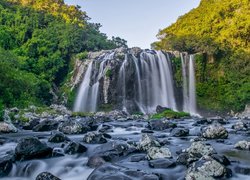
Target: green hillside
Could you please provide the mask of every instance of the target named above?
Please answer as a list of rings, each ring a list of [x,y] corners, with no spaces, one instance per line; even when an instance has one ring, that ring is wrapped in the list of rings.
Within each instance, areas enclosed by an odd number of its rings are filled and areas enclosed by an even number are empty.
[[[114,38],[110,41],[106,35],[99,31],[101,25],[88,22],[89,18],[86,13],[80,10],[80,7],[70,6],[66,5],[62,0],[55,1],[49,0],[0,0],[0,92],[0,108],[17,106],[20,107],[25,107],[31,104],[43,105],[51,103],[52,98],[51,93],[52,87],[60,87],[65,79],[69,71],[70,62],[74,56],[80,53],[88,51],[95,51],[103,49],[112,49],[117,47],[126,45],[126,41],[120,38]]]
[[[243,109],[245,105],[250,102],[250,17],[250,0],[201,0],[199,7],[180,17],[177,22],[166,28],[160,31],[158,35],[159,41],[152,44],[155,49],[176,50],[183,52],[196,53],[202,53],[202,55],[196,55],[197,65],[197,93],[199,106],[204,109],[211,109],[223,111],[235,110],[238,111]]]

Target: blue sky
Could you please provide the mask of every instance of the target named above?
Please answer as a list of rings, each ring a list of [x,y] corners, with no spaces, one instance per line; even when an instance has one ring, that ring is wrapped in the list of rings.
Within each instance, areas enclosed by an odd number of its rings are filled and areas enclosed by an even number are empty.
[[[150,48],[151,43],[157,40],[156,35],[160,29],[162,29],[170,25],[176,21],[178,17],[186,13],[200,4],[200,0],[64,0],[68,4],[80,5],[84,11],[86,11],[89,17],[91,17],[91,22],[101,23],[102,25],[101,31],[106,34],[110,37],[114,36],[118,36],[128,41],[129,47],[133,47]]]

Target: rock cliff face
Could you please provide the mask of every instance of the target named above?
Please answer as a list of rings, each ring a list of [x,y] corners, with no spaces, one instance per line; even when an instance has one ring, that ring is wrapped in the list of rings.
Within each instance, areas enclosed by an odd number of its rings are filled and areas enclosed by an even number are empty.
[[[175,68],[172,67],[172,57],[176,57],[176,53],[168,53],[160,51],[148,50],[143,50],[139,48],[133,48],[129,49],[125,48],[121,48],[117,49],[89,53],[88,58],[84,60],[77,60],[75,66],[70,84],[71,89],[77,88],[78,92],[75,100],[74,111],[79,112],[94,112],[105,109],[107,110],[118,109],[128,112],[141,112],[145,114],[155,112],[157,106],[167,107],[176,110],[183,110],[182,103],[182,99],[178,96],[183,93],[177,91],[174,75]]]

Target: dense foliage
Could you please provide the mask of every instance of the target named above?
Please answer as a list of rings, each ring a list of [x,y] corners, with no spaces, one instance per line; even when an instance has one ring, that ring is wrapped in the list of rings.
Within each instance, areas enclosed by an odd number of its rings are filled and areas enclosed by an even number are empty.
[[[246,103],[250,103],[250,16],[250,0],[201,0],[199,7],[182,16],[172,25],[160,31],[158,35],[160,41],[153,44],[153,48],[169,50],[177,50],[181,52],[198,53],[202,53],[202,55],[196,55],[197,82],[198,102],[201,108],[219,110],[234,110],[238,111],[243,109]]]
[[[87,51],[94,51],[104,49],[112,49],[117,47],[126,45],[126,41],[120,38],[114,38],[110,41],[106,35],[100,32],[100,24],[89,23],[85,12],[81,11],[79,7],[65,5],[63,0],[41,0],[37,1],[31,0],[0,0],[0,83],[0,104],[6,107],[17,106],[26,106],[30,104],[46,104],[50,103],[52,97],[50,93],[52,88],[61,85],[68,73],[70,61],[75,54],[86,55]]]

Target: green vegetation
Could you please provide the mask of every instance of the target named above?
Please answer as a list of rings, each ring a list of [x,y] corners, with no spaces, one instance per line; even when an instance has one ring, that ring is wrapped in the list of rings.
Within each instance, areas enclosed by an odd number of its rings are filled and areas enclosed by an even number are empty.
[[[77,57],[83,60],[87,57],[87,52],[91,51],[95,51],[103,49],[112,49],[126,44],[126,41],[119,38],[113,38],[113,40],[109,40],[106,35],[100,32],[101,24],[90,23],[86,13],[80,10],[80,7],[70,6],[66,5],[63,0],[45,0],[41,1],[27,0],[0,0],[0,92],[0,101],[6,108],[15,106],[20,107],[26,107],[31,104],[38,105],[50,104],[52,100],[51,92],[61,87],[70,72],[70,67],[74,58],[72,57]]]
[[[111,77],[112,73],[111,69],[109,69],[107,70],[105,75],[108,77]]]
[[[72,117],[89,117],[95,115],[93,113],[87,112],[73,112],[72,115]]]
[[[189,113],[183,112],[177,112],[169,109],[167,110],[166,110],[160,113],[155,114],[150,117],[150,119],[155,119],[168,118],[172,119],[175,118],[177,119],[185,117],[189,117],[190,115]]]
[[[104,104],[100,106],[99,109],[101,111],[108,112],[113,110],[113,104]]]
[[[82,61],[84,61],[88,56],[88,52],[86,51],[79,53],[76,55],[76,58]]]
[[[1,100],[0,101],[0,121],[3,121],[4,110],[4,106]]]
[[[245,104],[250,103],[250,44],[250,9],[249,0],[201,0],[200,6],[181,17],[175,23],[159,32],[158,37],[161,40],[152,44],[153,48],[167,50],[177,50],[181,52],[187,52],[192,54],[199,53],[196,57],[197,85],[197,93],[198,105],[204,109],[210,109],[222,111],[228,111],[230,110],[239,111],[244,109]],[[176,73],[175,77],[179,83],[181,81],[180,76],[181,70],[178,62],[175,59]]]

